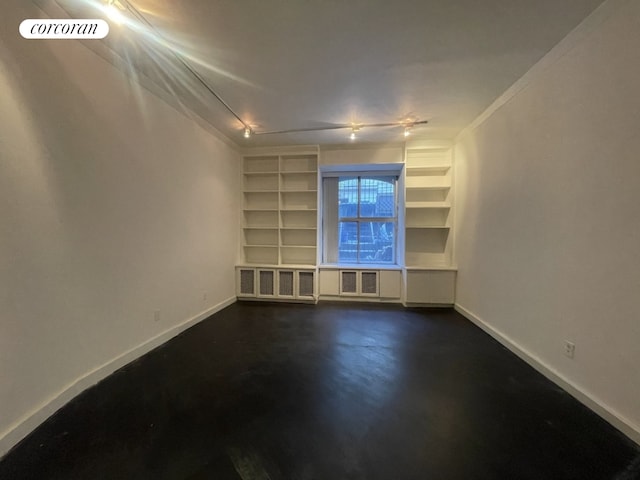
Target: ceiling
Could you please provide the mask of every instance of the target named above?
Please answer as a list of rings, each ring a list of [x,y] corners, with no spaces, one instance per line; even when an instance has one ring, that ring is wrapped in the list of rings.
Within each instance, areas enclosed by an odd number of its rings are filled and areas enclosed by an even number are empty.
[[[180,0],[129,0],[131,4],[181,53],[200,76],[255,132],[324,127],[347,124],[399,122],[409,118],[429,121],[426,125],[416,126],[411,134],[420,137],[451,140],[601,3],[603,0]],[[240,146],[258,146],[292,144],[348,144],[349,130],[266,135],[243,138],[243,127],[202,85],[189,78],[182,101]],[[402,127],[362,128],[355,142],[403,142]],[[189,75],[183,71],[179,76],[185,80]]]

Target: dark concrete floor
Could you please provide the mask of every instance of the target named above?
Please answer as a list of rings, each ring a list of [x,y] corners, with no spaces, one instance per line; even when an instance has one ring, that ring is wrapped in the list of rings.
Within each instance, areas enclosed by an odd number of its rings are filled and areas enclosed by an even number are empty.
[[[636,445],[452,310],[409,310],[398,307],[343,304],[297,305],[252,303],[237,303],[194,327],[86,391],[54,415],[0,462],[0,479],[171,479],[298,480],[362,479],[370,480],[437,479],[450,480],[501,479],[612,479],[638,454]]]

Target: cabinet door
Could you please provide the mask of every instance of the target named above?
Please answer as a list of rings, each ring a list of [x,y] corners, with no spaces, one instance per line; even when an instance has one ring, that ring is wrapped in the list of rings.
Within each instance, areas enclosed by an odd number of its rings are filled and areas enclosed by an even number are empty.
[[[456,272],[444,270],[411,270],[407,272],[406,299],[406,303],[436,304],[453,304],[455,300],[455,280]]]
[[[385,298],[391,298],[398,299],[401,297],[402,277],[402,271],[381,270],[379,273],[379,287],[380,297]]]
[[[278,270],[278,297],[283,298],[294,298],[295,294],[294,271],[292,270]]]
[[[359,271],[360,277],[360,294],[363,296],[373,296],[377,297],[379,293],[379,285],[378,281],[379,277],[379,271]]]
[[[322,269],[319,271],[320,295],[337,296],[339,295],[340,272],[337,270],[324,270]]]
[[[256,280],[255,269],[243,268],[238,268],[237,271],[237,289],[236,289],[238,297],[256,297]]]
[[[298,289],[297,294],[297,298],[312,299],[315,297],[315,271],[297,271],[297,287]]]
[[[358,295],[358,290],[357,271],[340,271],[340,295]]]
[[[270,270],[258,269],[258,297],[274,297],[276,292],[276,281],[275,270]]]

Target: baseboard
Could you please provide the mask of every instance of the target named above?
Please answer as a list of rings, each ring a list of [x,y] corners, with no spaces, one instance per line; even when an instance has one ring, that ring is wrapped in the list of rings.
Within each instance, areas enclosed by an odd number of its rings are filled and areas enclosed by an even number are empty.
[[[319,301],[339,302],[360,303],[392,304],[401,304],[401,300],[392,298],[368,296],[348,295],[337,296],[335,295],[319,295]]]
[[[458,303],[453,306],[457,311],[503,345],[547,378],[562,388],[575,398],[604,419],[640,446],[640,428],[600,400],[577,385],[506,335],[493,327],[469,310]]]
[[[225,300],[176,326],[170,328],[150,339],[116,357],[82,376],[65,387],[56,394],[17,421],[5,431],[0,434],[0,458],[40,425],[54,413],[83,391],[99,382],[117,370],[166,342],[187,329],[235,302],[237,297],[233,296]]]

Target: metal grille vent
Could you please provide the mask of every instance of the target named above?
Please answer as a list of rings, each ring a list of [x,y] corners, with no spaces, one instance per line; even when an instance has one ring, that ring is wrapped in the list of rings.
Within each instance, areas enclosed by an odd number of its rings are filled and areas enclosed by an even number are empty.
[[[241,294],[248,295],[255,295],[254,274],[254,270],[240,270],[240,290]]]
[[[361,277],[361,289],[363,294],[377,294],[377,272],[362,272]]]
[[[357,293],[356,278],[357,275],[356,272],[346,272],[342,271],[341,274],[341,293]]]
[[[259,287],[260,295],[274,295],[274,271],[259,271],[259,281],[260,279]]]
[[[314,292],[314,287],[313,283],[314,277],[314,272],[299,272],[299,296],[313,296]]]
[[[294,276],[293,277],[293,272],[289,271],[280,271],[279,274],[279,295],[286,296],[294,296],[293,280]]]

